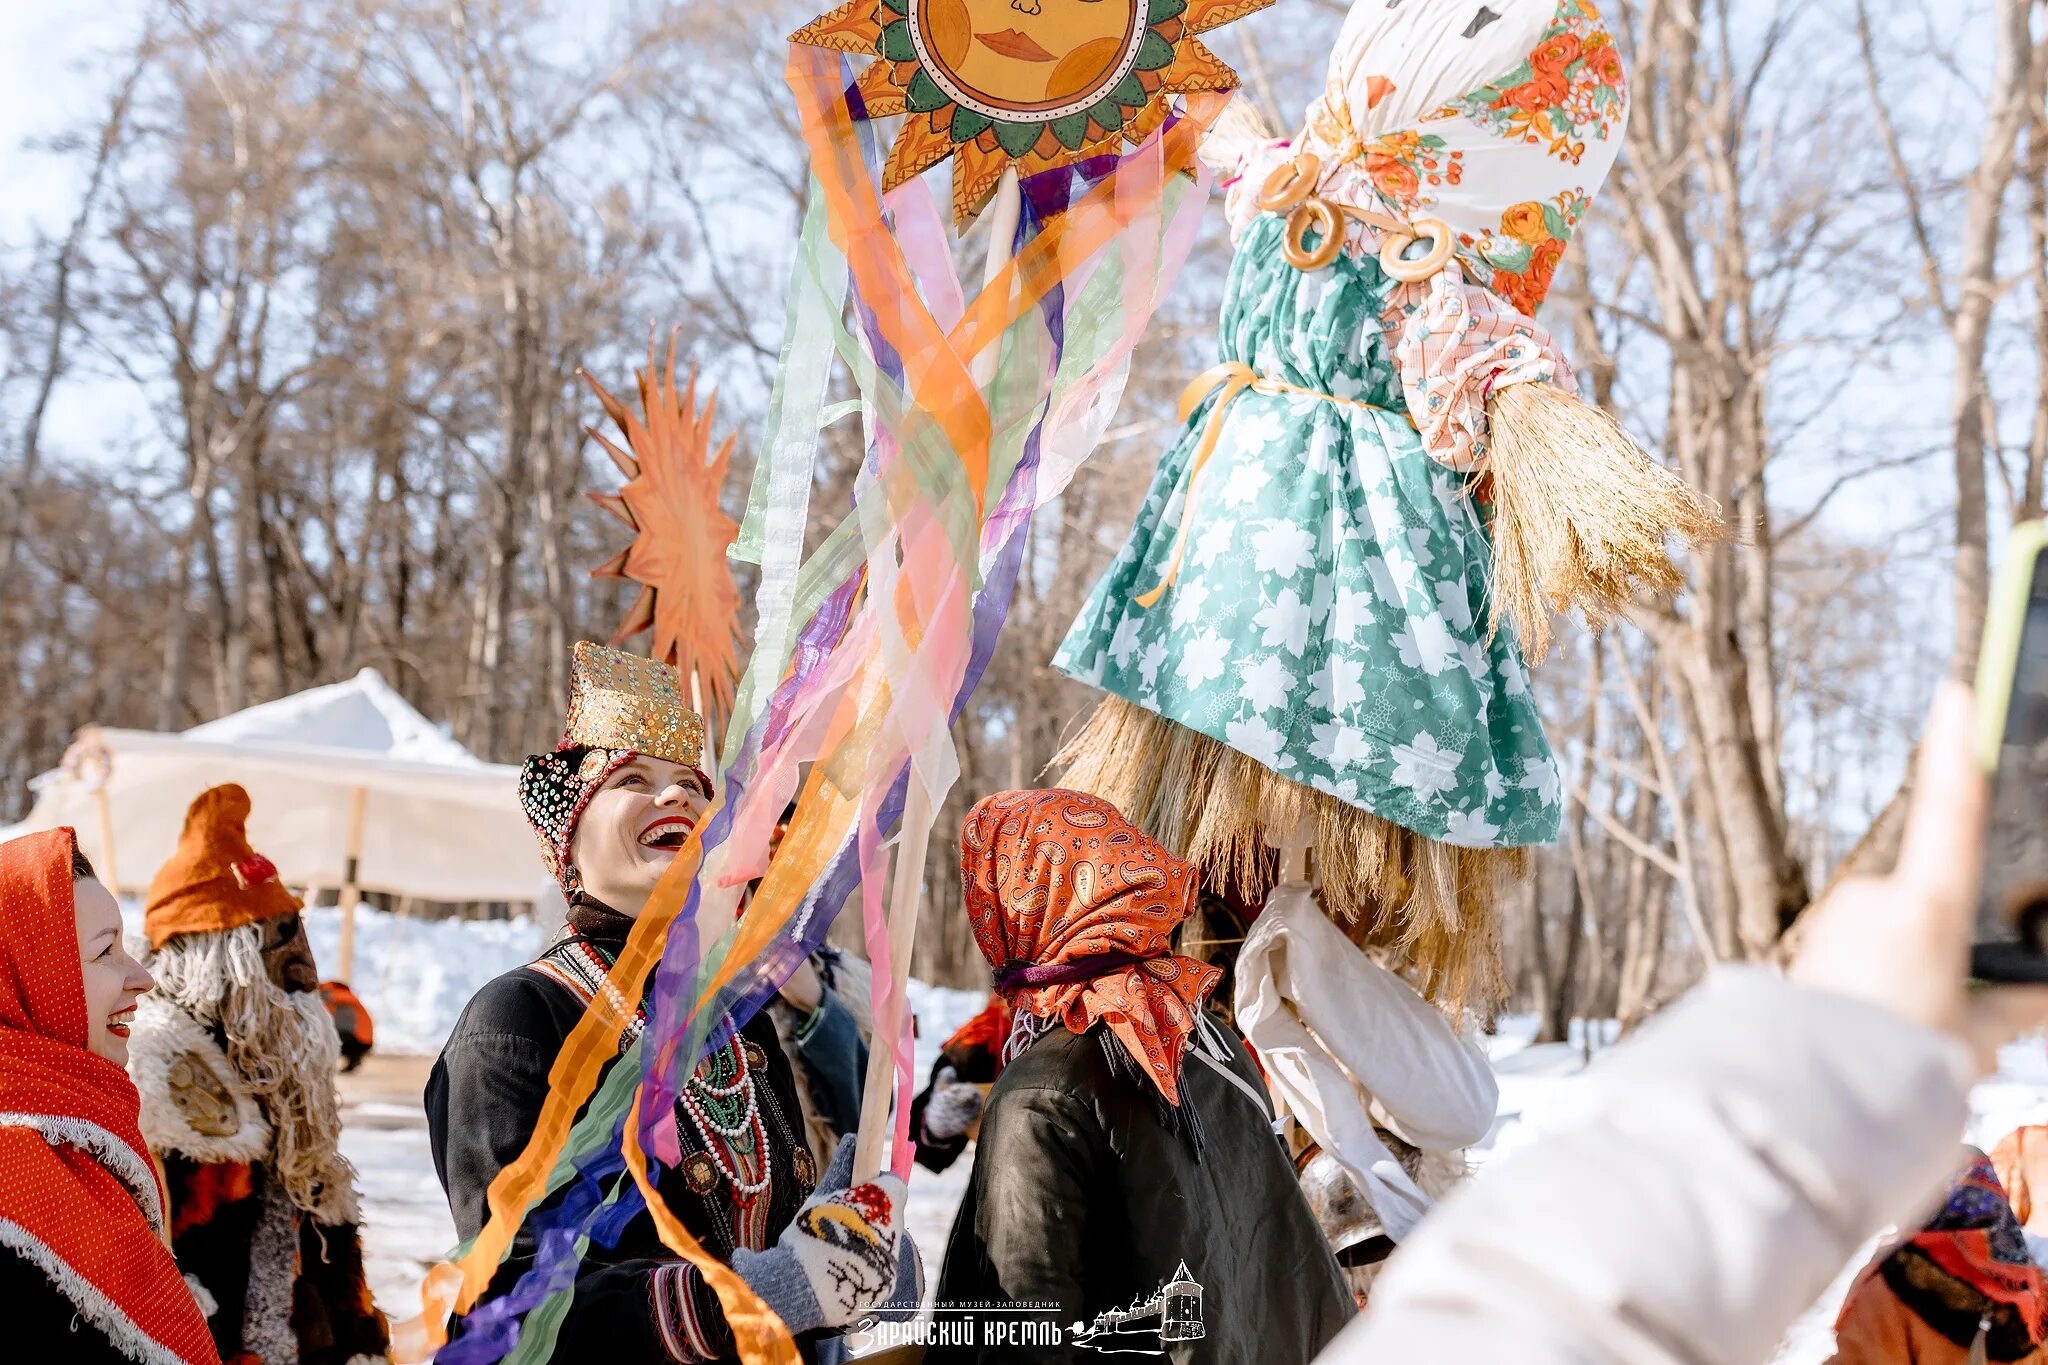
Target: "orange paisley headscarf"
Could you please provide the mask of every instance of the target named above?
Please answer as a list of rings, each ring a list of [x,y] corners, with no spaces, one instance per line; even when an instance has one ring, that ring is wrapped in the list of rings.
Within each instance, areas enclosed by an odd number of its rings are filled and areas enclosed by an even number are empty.
[[[1202,1002],[1221,978],[1220,970],[1170,951],[1171,932],[1191,913],[1199,878],[1195,869],[1130,824],[1108,803],[1085,793],[1052,789],[1001,792],[985,798],[970,811],[961,834],[961,864],[966,906],[978,945],[998,977],[998,990],[1014,1008],[1058,1020],[1077,1036],[1102,1021],[1170,1103],[1179,1105],[1180,1068]]]

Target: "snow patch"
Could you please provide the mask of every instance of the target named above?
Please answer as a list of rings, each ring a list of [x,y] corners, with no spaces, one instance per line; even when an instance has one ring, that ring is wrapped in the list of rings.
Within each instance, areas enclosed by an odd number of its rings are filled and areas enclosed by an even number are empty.
[[[392,1053],[433,1055],[439,1052],[466,1003],[490,980],[533,959],[545,948],[555,928],[528,917],[505,920],[418,919],[360,906],[356,913],[353,978],[348,983],[368,1010],[374,1024],[376,1049]],[[333,978],[339,963],[340,911],[332,906],[306,911],[304,917],[314,956],[323,978]]]
[[[391,758],[475,768],[486,766],[475,755],[409,704],[375,669],[365,667],[348,681],[314,688],[253,707],[186,730],[185,739],[222,744],[315,746],[364,751]]]
[[[458,1239],[444,1194],[436,1176],[423,1113],[415,1109],[405,1123],[389,1126],[367,1123],[355,1110],[345,1110],[340,1148],[355,1168],[363,1212],[361,1228],[366,1278],[376,1303],[394,1322],[417,1316],[421,1310],[420,1287],[429,1268],[454,1250]]]
[[[925,984],[913,978],[905,986],[917,1024],[915,1059],[916,1086],[921,1089],[945,1041],[987,1004],[989,992],[957,989]]]

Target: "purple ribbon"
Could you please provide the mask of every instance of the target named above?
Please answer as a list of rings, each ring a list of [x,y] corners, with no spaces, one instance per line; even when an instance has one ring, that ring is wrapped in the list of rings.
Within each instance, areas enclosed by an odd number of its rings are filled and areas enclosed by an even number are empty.
[[[1139,954],[1121,950],[1077,959],[1064,963],[1038,964],[1013,961],[992,973],[995,992],[1006,994],[1015,989],[1067,984],[1091,980],[1119,969],[1159,957],[1159,953]]]

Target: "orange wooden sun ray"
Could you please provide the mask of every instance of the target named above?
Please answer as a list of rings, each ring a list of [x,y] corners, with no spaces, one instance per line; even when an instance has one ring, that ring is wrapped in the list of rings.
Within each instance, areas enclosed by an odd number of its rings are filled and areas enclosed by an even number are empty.
[[[721,504],[735,438],[712,447],[715,393],[698,409],[694,368],[686,391],[676,385],[676,335],[671,333],[664,367],[658,370],[651,333],[647,366],[637,374],[641,412],[637,415],[586,372],[584,376],[626,442],[623,450],[594,426],[587,431],[607,452],[627,481],[618,494],[589,493],[594,502],[635,532],[633,542],[591,574],[637,582],[642,588],[611,641],[614,646],[651,629],[650,654],[691,679],[710,732],[717,734],[729,718],[738,677],[738,595],[726,556],[740,529]]]

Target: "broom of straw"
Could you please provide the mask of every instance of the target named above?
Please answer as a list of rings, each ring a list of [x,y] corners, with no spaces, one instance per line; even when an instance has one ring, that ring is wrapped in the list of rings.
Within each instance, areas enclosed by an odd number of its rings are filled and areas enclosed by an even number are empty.
[[[1671,534],[1694,546],[1712,543],[1725,533],[1718,507],[1648,455],[1610,415],[1556,385],[1532,382],[1498,388],[1488,401],[1495,557],[1491,630],[1505,617],[1512,622],[1530,663],[1541,663],[1551,643],[1550,614],[1578,610],[1594,628],[1627,609],[1637,592],[1674,593],[1684,581],[1665,548]]]

